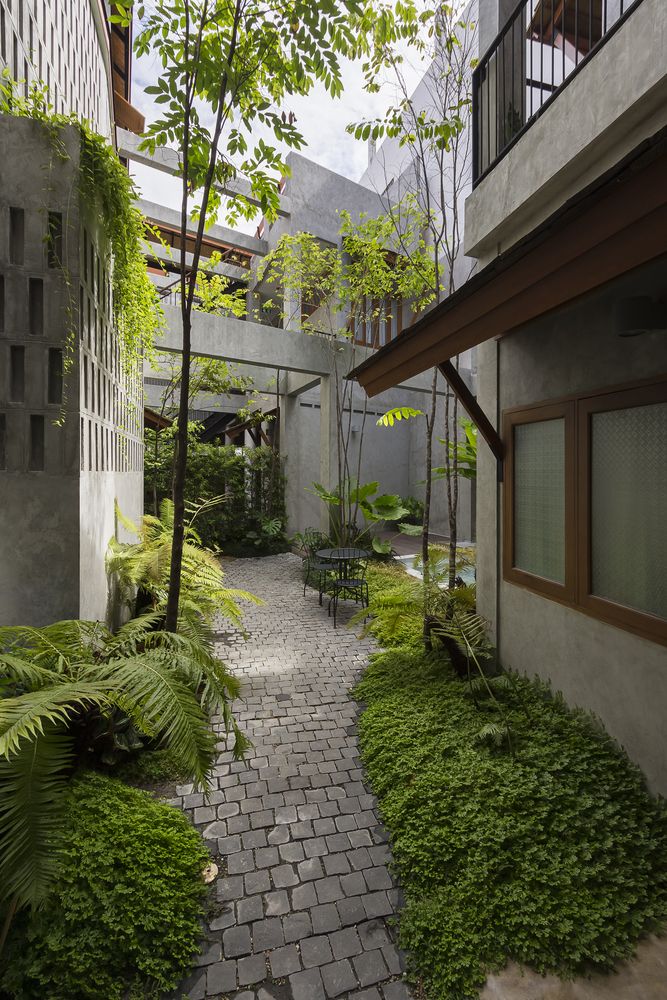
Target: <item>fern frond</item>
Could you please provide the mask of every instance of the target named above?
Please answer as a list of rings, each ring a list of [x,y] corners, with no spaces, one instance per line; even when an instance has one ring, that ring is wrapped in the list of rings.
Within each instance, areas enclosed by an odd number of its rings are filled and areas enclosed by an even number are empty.
[[[49,727],[20,752],[0,761],[0,899],[16,898],[19,906],[38,906],[52,889],[58,870],[59,855],[64,831],[64,796],[72,754],[71,740],[63,733]]]
[[[15,697],[0,699],[0,756],[8,756],[20,750],[27,752],[22,745],[43,735],[48,724],[66,725],[74,716],[95,706],[107,706],[110,702],[109,690],[113,685],[113,679],[101,681],[65,681],[56,686],[45,687]]]
[[[209,721],[192,690],[179,678],[168,653],[156,649],[136,656],[112,660],[98,668],[100,679],[118,690],[119,694],[135,703],[158,736],[170,749],[199,785],[205,787],[215,751],[215,740],[209,726]]]

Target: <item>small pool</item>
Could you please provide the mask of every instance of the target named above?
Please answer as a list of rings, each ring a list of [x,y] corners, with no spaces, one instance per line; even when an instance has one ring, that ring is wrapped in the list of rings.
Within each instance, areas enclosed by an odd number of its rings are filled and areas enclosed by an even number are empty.
[[[405,567],[408,574],[418,579],[422,579],[422,573],[420,569],[414,568],[413,564],[416,556],[412,553],[411,555],[397,556],[396,561],[402,563]],[[463,580],[465,584],[474,584],[476,579],[475,574],[475,569],[472,567],[468,567],[459,571],[458,575]],[[440,586],[444,587],[446,586],[443,582]],[[465,547],[469,547],[469,542]]]

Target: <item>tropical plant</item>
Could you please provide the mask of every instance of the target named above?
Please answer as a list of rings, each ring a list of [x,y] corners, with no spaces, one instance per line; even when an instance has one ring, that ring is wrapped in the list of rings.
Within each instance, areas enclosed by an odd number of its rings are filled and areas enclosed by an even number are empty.
[[[67,831],[54,890],[40,911],[20,913],[11,931],[0,977],[0,992],[17,1000],[39,1000],[45,998],[75,1000],[154,1000],[176,986],[188,970],[199,945],[206,888],[200,875],[210,857],[200,836],[181,811],[119,781],[87,771],[73,780],[64,799],[64,814]]]
[[[345,546],[353,544],[360,544],[369,540],[372,531],[388,522],[397,522],[409,513],[402,504],[400,496],[393,494],[377,494],[380,483],[376,481],[360,484],[353,480],[346,480],[331,491],[319,483],[314,483],[311,492],[330,507],[331,536],[335,546]],[[367,523],[364,527],[358,527],[357,518],[360,513]]]
[[[223,501],[224,497],[214,497],[196,504],[186,506],[190,518],[186,524],[183,551],[183,569],[177,625],[179,633],[192,639],[211,652],[215,636],[216,621],[221,616],[239,625],[243,617],[238,600],[262,603],[255,596],[245,591],[226,587],[220,561],[214,552],[203,547],[194,525],[197,517]],[[117,514],[125,529],[140,539],[137,543],[125,543],[110,539],[106,571],[118,581],[122,597],[130,611],[150,610],[157,621],[163,621],[167,606],[175,505],[165,497],[160,506],[160,518],[145,514],[140,525],[134,525],[117,509]]]
[[[476,479],[477,469],[477,427],[472,421],[466,418],[460,418],[459,425],[464,433],[464,440],[444,438],[437,439],[448,449],[450,464],[450,470],[449,474],[446,466],[433,468],[433,479],[447,478],[451,474],[451,469],[455,468],[457,476],[471,480]]]
[[[61,621],[40,629],[22,626],[0,628],[0,675],[4,681],[0,709],[0,899],[8,902],[10,917],[16,908],[41,904],[53,886],[62,847],[64,813],[63,796],[73,769],[119,745],[114,736],[119,714],[129,720],[138,736],[168,750],[196,783],[205,788],[215,758],[216,740],[209,723],[211,715],[221,715],[234,738],[233,753],[240,758],[248,744],[232,718],[230,702],[238,693],[238,682],[199,638],[158,629],[163,613],[154,611],[128,622],[113,635],[101,622]]]

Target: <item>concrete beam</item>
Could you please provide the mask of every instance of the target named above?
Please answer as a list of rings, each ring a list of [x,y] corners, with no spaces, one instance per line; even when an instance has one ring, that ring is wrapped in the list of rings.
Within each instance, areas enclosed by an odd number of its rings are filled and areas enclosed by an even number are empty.
[[[320,376],[304,375],[299,375],[293,372],[287,372],[281,382],[281,394],[291,397],[296,397],[317,386],[320,380]]]
[[[265,256],[268,252],[268,245],[267,241],[237,231],[218,224],[213,224],[206,229],[206,236],[217,241],[227,244],[233,248],[249,252],[257,256]],[[146,218],[155,222],[164,224],[180,230],[180,212],[166,206],[143,199],[139,199],[136,203],[138,208]],[[196,235],[192,226],[188,231],[192,235]]]
[[[192,311],[192,352],[194,356],[211,357],[253,367],[270,368],[303,375],[318,376],[311,381],[314,385],[322,376],[329,376],[333,370],[331,338],[262,325],[251,321]],[[165,326],[155,346],[158,351],[181,353],[181,323],[180,308],[170,304],[164,304]],[[338,370],[344,373],[349,371],[372,353],[370,349],[353,345],[346,341],[339,341],[336,348],[338,355]],[[430,392],[431,374],[427,372],[401,383],[400,388],[422,394]],[[443,382],[437,393],[443,396],[447,390]]]
[[[139,148],[143,138],[123,129],[117,129],[118,156],[145,165],[162,172],[175,176],[180,176],[180,159],[179,152],[169,147],[158,147],[153,155]],[[224,186],[215,185],[217,189],[224,195],[232,197],[240,195],[247,199],[249,203],[259,206],[259,200],[253,196],[249,183],[243,178],[232,181]],[[278,212],[278,216],[289,217],[290,213],[289,199],[285,196],[281,196],[281,202]]]

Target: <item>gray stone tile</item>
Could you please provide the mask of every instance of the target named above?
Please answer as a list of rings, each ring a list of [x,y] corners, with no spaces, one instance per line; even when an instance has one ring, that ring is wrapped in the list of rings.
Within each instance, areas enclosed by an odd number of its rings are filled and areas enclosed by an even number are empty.
[[[290,904],[288,894],[286,890],[278,890],[264,894],[264,903],[265,914],[267,917],[284,915],[290,912]]]
[[[238,964],[238,976],[239,986],[246,986],[255,984],[263,981],[266,977],[266,962],[263,955],[258,954],[239,959]]]
[[[286,916],[283,920],[283,930],[285,941],[288,942],[298,941],[311,935],[313,931],[324,930],[324,928],[315,928],[311,922],[311,918],[308,912],[298,912]],[[314,914],[315,910],[311,910],[310,913]]]
[[[364,986],[373,985],[389,977],[389,971],[380,950],[374,950],[372,951],[366,951],[352,960],[360,985]]]
[[[332,961],[333,956],[327,935],[321,935],[304,939],[300,943],[300,947],[301,959],[305,968],[324,965]]]
[[[384,1000],[412,1000],[412,994],[407,984],[401,981],[397,981],[383,985],[382,990]]]
[[[295,973],[301,969],[301,964],[298,951],[296,945],[292,944],[288,944],[271,952],[269,956],[269,962],[271,970],[271,974],[274,979],[283,978]]]
[[[281,922],[279,918],[269,918],[252,924],[252,949],[255,953],[280,947],[284,944],[284,937]]]
[[[355,928],[347,928],[340,931],[330,934],[329,939],[333,954],[336,959],[348,958],[359,954],[362,950],[362,945]]]
[[[223,932],[223,951],[226,958],[231,958],[245,955],[251,953],[251,941],[250,930],[246,925],[229,928]]]
[[[334,998],[357,987],[357,980],[352,968],[347,960],[341,960],[333,963],[321,969],[326,994],[328,998]]]
[[[327,1000],[319,969],[313,968],[296,974],[289,977],[289,981],[292,992],[292,1000]]]
[[[256,895],[254,896],[249,896],[241,900],[236,904],[237,922],[240,924],[247,923],[262,919],[264,912],[262,900],[261,896]]]

